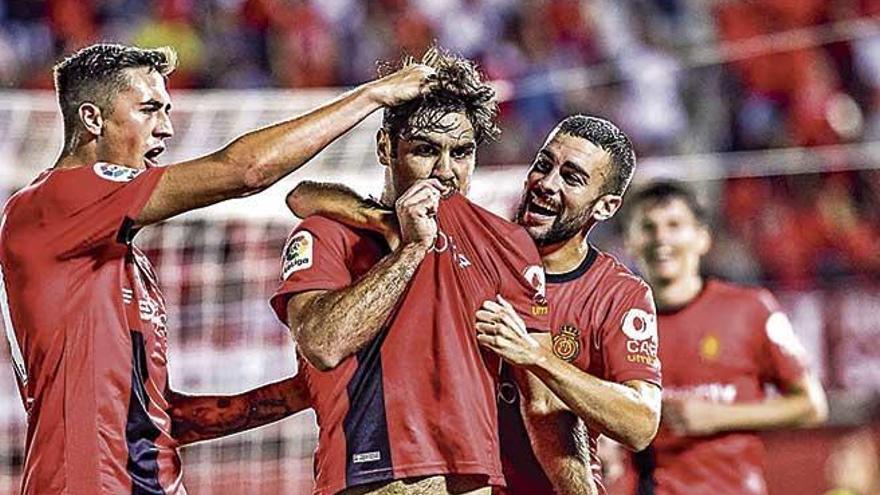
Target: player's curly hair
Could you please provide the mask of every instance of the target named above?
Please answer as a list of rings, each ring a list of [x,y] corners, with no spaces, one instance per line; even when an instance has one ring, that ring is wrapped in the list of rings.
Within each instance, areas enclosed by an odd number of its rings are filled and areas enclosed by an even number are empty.
[[[65,151],[70,152],[76,145],[78,110],[83,103],[94,103],[103,113],[110,114],[114,96],[128,87],[129,82],[123,71],[129,68],[146,67],[166,77],[177,67],[177,53],[170,47],[146,49],[118,44],[100,43],[91,45],[76,52],[55,65],[53,70],[56,90],[64,124],[65,133]]]
[[[407,139],[419,131],[426,131],[444,132],[450,130],[440,122],[450,112],[463,112],[471,123],[475,132],[475,139],[478,144],[488,139],[496,139],[501,132],[497,124],[498,108],[495,90],[484,81],[475,63],[455,55],[437,46],[432,46],[418,62],[434,68],[436,72],[435,78],[438,84],[435,89],[423,96],[394,107],[389,107],[384,110],[382,126],[388,133],[393,142],[400,137]],[[384,75],[416,62],[412,57],[405,57],[398,65],[380,64],[379,75]]]

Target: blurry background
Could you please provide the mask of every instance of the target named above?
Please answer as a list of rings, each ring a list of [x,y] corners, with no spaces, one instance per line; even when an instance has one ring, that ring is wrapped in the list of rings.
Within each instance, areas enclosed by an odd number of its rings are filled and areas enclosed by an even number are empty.
[[[4,0],[0,10],[0,202],[55,160],[61,143],[60,117],[52,93],[51,66],[59,57],[92,42],[104,40],[177,48],[182,63],[171,79],[176,135],[162,159],[165,163],[215,149],[245,130],[311,109],[348,86],[373,78],[377,60],[395,61],[403,53],[418,55],[433,41],[479,62],[502,96],[502,138],[482,148],[472,198],[502,214],[509,214],[517,199],[526,167],[546,134],[561,117],[576,111],[604,116],[619,124],[634,140],[640,160],[637,184],[656,176],[691,180],[712,212],[715,240],[706,271],[743,283],[768,285],[782,299],[831,396],[832,425],[808,434],[783,432],[768,435],[770,484],[774,494],[819,494],[839,483],[871,477],[877,491],[878,393],[880,389],[880,76],[880,0],[160,0]],[[295,372],[290,336],[270,313],[266,300],[278,282],[280,245],[296,221],[283,208],[283,195],[303,177],[344,182],[365,193],[379,193],[382,179],[372,151],[378,118],[371,118],[320,155],[313,164],[256,198],[226,203],[144,230],[137,239],[157,267],[168,303],[173,387],[192,392],[234,392]],[[254,432],[184,450],[185,479],[192,494],[308,493],[316,428],[309,412]],[[24,419],[4,338],[0,341],[0,493],[16,493],[23,455]],[[613,223],[597,230],[594,243],[628,261]]]

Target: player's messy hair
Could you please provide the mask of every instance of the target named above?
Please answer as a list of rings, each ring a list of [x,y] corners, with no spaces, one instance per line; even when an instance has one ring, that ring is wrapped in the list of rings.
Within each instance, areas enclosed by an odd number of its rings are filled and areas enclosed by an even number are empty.
[[[384,110],[382,126],[388,133],[393,143],[400,137],[407,139],[418,131],[447,132],[450,128],[441,124],[441,120],[448,114],[454,112],[463,112],[473,126],[475,133],[475,139],[478,144],[488,139],[496,139],[501,132],[497,124],[498,106],[494,89],[484,81],[475,64],[471,61],[457,56],[437,46],[432,46],[418,62],[411,57],[405,57],[398,65],[380,64],[379,75],[386,75],[402,67],[415,63],[422,63],[435,69],[436,87],[426,95],[394,107],[389,107]]]
[[[670,180],[664,180],[651,183],[635,191],[627,200],[628,205],[624,218],[628,223],[635,211],[643,205],[652,205],[663,204],[675,199],[683,201],[700,225],[707,225],[707,214],[698,200],[694,191],[681,182]]]
[[[567,117],[556,128],[558,132],[582,138],[602,148],[610,154],[613,170],[604,191],[609,194],[623,195],[631,181],[635,170],[636,158],[632,143],[625,133],[610,121],[596,117],[577,114]]]
[[[54,75],[55,85],[64,123],[65,151],[70,152],[75,148],[78,134],[78,109],[84,103],[94,103],[106,116],[111,112],[114,96],[126,88],[129,82],[123,71],[129,68],[147,67],[166,77],[176,68],[177,60],[176,52],[170,47],[146,49],[118,44],[101,43],[89,46],[74,53],[54,66]]]

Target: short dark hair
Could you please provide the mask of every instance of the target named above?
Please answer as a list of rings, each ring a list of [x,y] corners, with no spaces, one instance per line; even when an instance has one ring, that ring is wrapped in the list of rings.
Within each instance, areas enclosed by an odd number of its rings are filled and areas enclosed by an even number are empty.
[[[169,47],[146,49],[118,44],[101,43],[86,47],[69,56],[54,66],[55,85],[65,127],[65,147],[70,145],[75,132],[79,106],[89,101],[97,106],[104,112],[111,112],[114,96],[127,87],[128,82],[123,69],[146,67],[166,77],[175,69],[177,61],[176,52]]]
[[[476,143],[481,143],[488,139],[495,139],[501,133],[497,124],[498,108],[495,90],[484,81],[475,63],[451,53],[435,45],[427,51],[419,62],[436,69],[437,87],[427,94],[397,106],[385,108],[381,127],[389,134],[393,144],[399,137],[408,138],[416,132],[426,130],[443,132],[449,130],[439,123],[448,114],[454,112],[463,112],[474,128]],[[406,57],[396,66],[386,64],[380,67],[380,76],[415,62],[411,57]]]
[[[566,134],[584,139],[602,148],[610,154],[613,169],[606,185],[606,193],[621,195],[625,192],[632,179],[636,163],[635,153],[631,142],[627,135],[614,124],[607,120],[592,116],[578,114],[567,117],[558,124],[556,128],[557,132]]]
[[[627,208],[624,216],[627,223],[632,219],[632,214],[642,205],[646,204],[653,205],[666,203],[675,199],[683,201],[699,223],[703,225],[707,224],[707,215],[697,198],[693,190],[681,182],[672,180],[664,180],[651,183],[638,189],[627,198]]]

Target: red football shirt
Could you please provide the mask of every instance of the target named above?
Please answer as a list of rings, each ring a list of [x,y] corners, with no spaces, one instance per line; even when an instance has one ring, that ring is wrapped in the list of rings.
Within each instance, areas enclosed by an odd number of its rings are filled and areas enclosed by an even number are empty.
[[[316,494],[332,494],[357,485],[411,477],[447,474],[486,475],[488,484],[503,485],[499,452],[497,410],[495,395],[499,359],[493,354],[482,352],[476,340],[475,313],[484,301],[500,294],[526,316],[526,324],[538,331],[549,329],[543,276],[537,251],[525,230],[455,195],[441,202],[437,216],[439,234],[434,248],[425,256],[385,329],[369,345],[331,371],[321,372],[300,360],[320,429],[318,447],[315,454]],[[320,216],[305,219],[291,236],[284,251],[283,283],[271,302],[280,319],[286,322],[286,304],[292,294],[316,289],[335,290],[353,284],[388,252],[385,243],[373,233],[351,229]]]
[[[137,170],[98,162],[92,167],[46,171],[8,200],[0,225],[0,306],[27,417],[26,453],[22,489],[23,494],[67,493],[72,494],[183,494],[179,458],[170,431],[168,405],[163,396],[167,386],[167,348],[164,303],[148,260],[130,244],[132,222],[148,199],[164,169]]]
[[[618,383],[634,380],[643,380],[660,385],[660,366],[657,349],[656,314],[650,288],[611,255],[598,251],[592,245],[585,259],[572,273],[546,275],[548,298],[552,301],[551,322],[554,354],[597,378]],[[519,393],[511,380],[505,380],[501,387],[499,404],[504,472],[508,482],[507,493],[524,495],[553,493],[552,487],[534,455],[520,414]],[[588,430],[588,441],[593,478],[603,494],[604,489],[597,449],[598,434]]]
[[[662,340],[660,356],[664,364],[664,397],[695,397],[722,403],[755,402],[765,399],[765,385],[770,384],[784,390],[806,373],[803,349],[792,330],[791,324],[769,291],[741,287],[718,281],[710,280],[696,299],[678,311],[660,314],[658,324]],[[715,495],[766,494],[763,473],[763,446],[757,434],[750,432],[729,432],[701,438],[685,438],[676,436],[661,423],[660,432],[649,449],[632,456],[620,493],[671,495],[685,495],[711,493]]]

